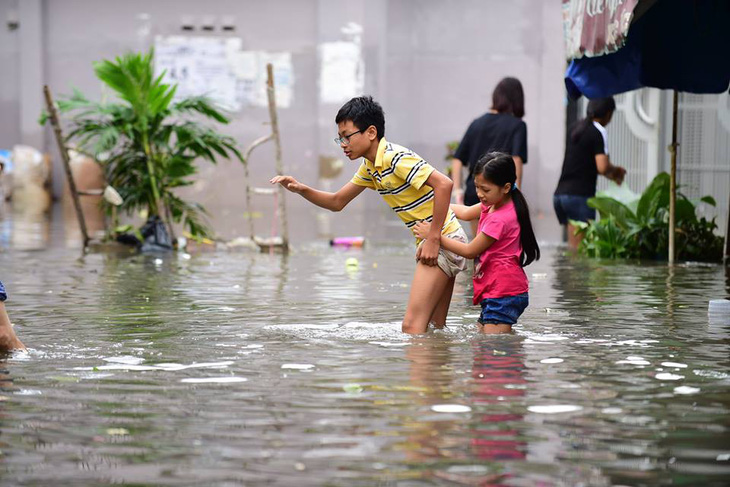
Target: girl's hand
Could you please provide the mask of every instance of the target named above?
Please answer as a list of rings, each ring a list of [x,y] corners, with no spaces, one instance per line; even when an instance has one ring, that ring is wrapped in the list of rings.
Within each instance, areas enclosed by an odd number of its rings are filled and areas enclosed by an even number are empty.
[[[431,224],[427,222],[419,222],[414,228],[414,232],[418,238],[425,239],[427,238],[431,227]]]
[[[270,184],[280,184],[286,189],[294,193],[300,193],[304,187],[304,186],[291,176],[276,176],[270,180]]]

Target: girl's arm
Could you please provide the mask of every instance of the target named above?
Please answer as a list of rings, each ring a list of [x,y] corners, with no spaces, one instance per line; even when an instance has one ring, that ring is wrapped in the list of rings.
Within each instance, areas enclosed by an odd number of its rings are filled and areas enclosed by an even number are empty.
[[[518,188],[522,189],[523,162],[522,158],[520,156],[514,155],[512,157],[515,164],[516,174],[516,184]]]
[[[595,159],[598,173],[604,176],[620,185],[622,184],[626,171],[623,167],[617,166],[612,164],[608,155],[606,154],[596,154]]]
[[[481,212],[481,202],[471,206],[467,206],[458,204],[452,204],[449,206],[459,220],[470,221],[479,219]]]
[[[479,231],[477,235],[470,243],[464,243],[454,239],[446,238],[441,238],[441,247],[451,252],[469,259],[475,258],[491,246],[497,240]],[[430,230],[431,224],[427,222],[420,222],[414,228],[415,234],[420,238],[425,238]]]

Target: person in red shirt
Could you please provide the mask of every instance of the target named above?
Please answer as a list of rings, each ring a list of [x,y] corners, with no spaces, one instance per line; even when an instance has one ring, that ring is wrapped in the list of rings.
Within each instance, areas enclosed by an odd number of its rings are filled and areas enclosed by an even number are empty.
[[[478,232],[471,242],[465,243],[449,238],[443,238],[441,244],[444,249],[470,259],[477,258],[473,279],[474,285],[473,303],[482,305],[482,312],[478,321],[481,331],[485,333],[508,333],[528,304],[528,282],[523,267],[540,258],[540,252],[531,223],[527,202],[516,184],[516,169],[511,155],[503,153],[491,152],[480,158],[475,168],[475,184],[480,203],[471,206],[450,205],[458,219],[469,221],[478,219]],[[416,235],[427,235],[430,224],[421,223],[416,226]]]

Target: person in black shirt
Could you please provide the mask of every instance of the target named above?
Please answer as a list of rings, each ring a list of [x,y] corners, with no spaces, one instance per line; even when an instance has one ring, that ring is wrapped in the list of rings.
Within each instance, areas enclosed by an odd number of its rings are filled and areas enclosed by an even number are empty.
[[[553,198],[554,209],[561,225],[567,225],[568,242],[571,249],[577,249],[582,236],[575,234],[575,227],[569,223],[569,220],[586,222],[595,218],[595,210],[588,206],[587,200],[595,195],[598,173],[621,185],[627,170],[612,164],[608,155],[606,127],[611,120],[616,107],[613,97],[590,100],[587,107],[587,116],[573,127],[567,140],[564,160],[560,179]]]
[[[470,206],[479,203],[475,188],[473,171],[478,160],[488,152],[503,152],[512,155],[517,174],[516,185],[521,188],[522,172],[523,164],[527,163],[527,128],[525,122],[521,120],[524,115],[524,95],[522,86],[518,78],[506,77],[500,81],[493,91],[490,111],[473,121],[468,128],[455,153],[452,162],[452,178],[454,183],[456,202]],[[462,169],[465,166],[469,167],[465,190],[462,190]],[[476,234],[476,223],[472,222],[473,234]]]

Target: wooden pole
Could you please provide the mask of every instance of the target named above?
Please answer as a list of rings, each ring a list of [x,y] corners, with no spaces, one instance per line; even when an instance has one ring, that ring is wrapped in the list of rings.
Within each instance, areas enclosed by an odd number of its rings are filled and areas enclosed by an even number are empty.
[[[90,241],[83,213],[81,208],[79,196],[71,170],[70,165],[70,160],[63,136],[57,111],[53,102],[52,96],[47,85],[44,85],[44,93],[51,123],[53,127],[55,136],[60,152],[71,193],[76,213],[83,239],[83,245],[85,249]]]
[[[672,141],[669,149],[671,156],[670,181],[669,223],[668,246],[669,244],[668,263],[673,264],[675,260],[675,245],[676,207],[676,169],[677,149],[679,145],[677,141],[678,109],[678,92],[674,89],[673,96],[672,135]]]
[[[275,147],[276,169],[277,175],[283,175],[283,170],[280,137],[276,109],[275,90],[273,70],[273,64],[267,63],[267,90],[269,110]],[[287,220],[284,189],[279,184],[277,189],[279,193],[278,202],[279,213],[281,220],[281,226],[282,246],[284,250],[288,249],[288,224]]]
[[[273,134],[269,134],[254,141],[246,150],[243,156],[243,161],[246,184],[245,188],[247,212],[249,231],[249,236],[253,241],[254,235],[253,212],[253,206],[251,200],[251,187],[249,173],[249,165],[248,167],[251,152],[257,147],[273,138]]]

